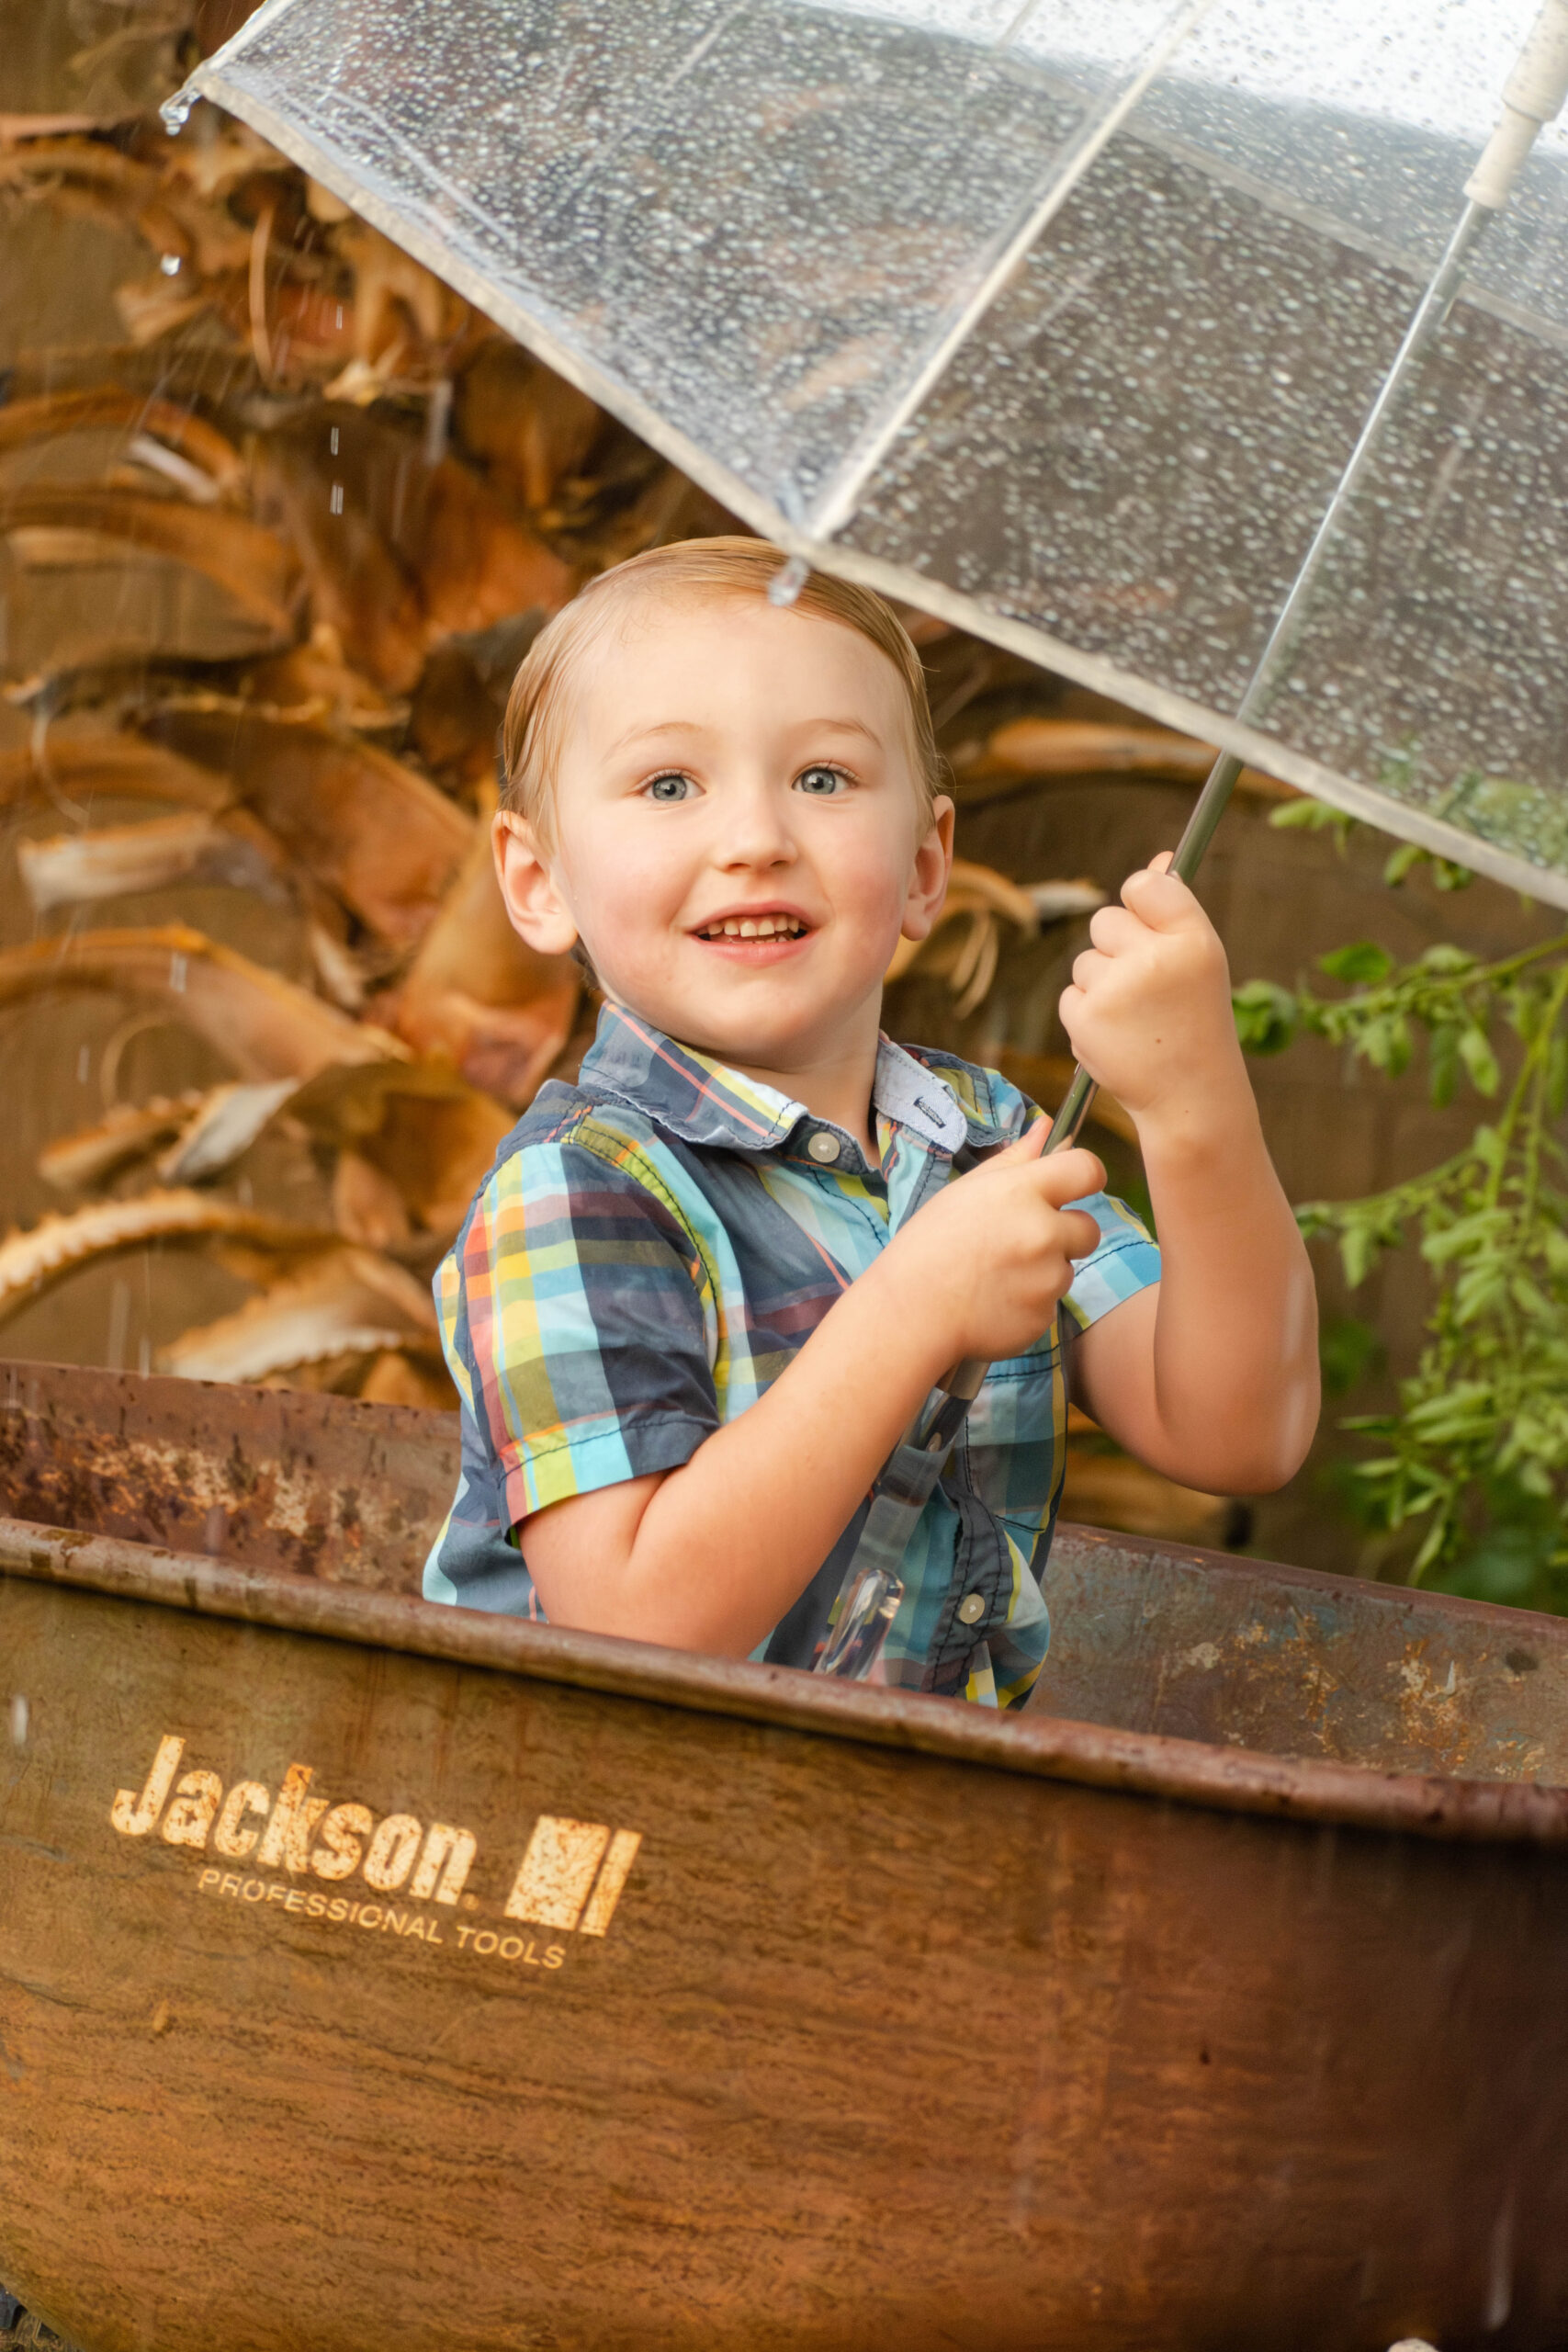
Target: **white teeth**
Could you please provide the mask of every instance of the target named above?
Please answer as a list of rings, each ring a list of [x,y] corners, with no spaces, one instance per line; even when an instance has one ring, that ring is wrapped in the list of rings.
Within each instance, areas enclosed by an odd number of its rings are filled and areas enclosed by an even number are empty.
[[[795,938],[801,934],[806,927],[794,918],[764,916],[758,918],[730,918],[707,925],[699,935],[709,939],[727,938]]]

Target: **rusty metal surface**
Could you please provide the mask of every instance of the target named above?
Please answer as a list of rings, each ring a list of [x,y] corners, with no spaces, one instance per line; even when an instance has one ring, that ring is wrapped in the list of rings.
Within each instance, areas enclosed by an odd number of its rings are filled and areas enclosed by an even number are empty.
[[[0,1363],[0,1507],[9,1515],[58,1527],[75,1527],[298,1575],[327,1574],[337,1581],[416,1592],[426,1550],[456,1488],[457,1438],[456,1417],[301,1393],[26,1363]]]
[[[1197,1550],[1185,1551],[1132,1537],[1070,1526],[1060,1531],[1046,1573],[1054,1636],[1034,1703],[1058,1713],[1190,1739],[1416,1771],[1568,1784],[1568,1619]]]
[[[1053,1644],[1033,1710],[1187,1739],[1411,1772],[1568,1783],[1568,1621],[1063,1525],[1048,1566]],[[454,1417],[315,1396],[69,1368],[0,1363],[0,1510],[14,1519],[204,1554],[245,1566],[415,1595],[424,1557],[457,1483],[457,1439]]]
[[[705,1671],[765,1686],[744,1711],[692,1660],[631,1652],[621,1681],[575,1637],[201,1561],[169,1564],[162,1604],[36,1573],[0,1576],[0,1654],[27,1720],[0,1748],[0,2276],[87,2352],[415,2352],[439,2312],[461,2352],[1373,2352],[1413,2334],[1456,2352],[1555,2352],[1568,2335],[1568,1859],[1529,1842],[1430,1838],[1257,1814],[1070,1777],[1071,1755],[1128,1753],[1136,1736],[1078,1724],[992,1724],[989,1754],[878,1741],[885,1708],[964,1726],[958,1706],[850,1690],[811,1727],[769,1711],[776,1678],[742,1666]],[[511,1645],[512,1665],[469,1665],[328,1630],[331,1611],[422,1617]],[[111,1576],[116,1560],[55,1533],[27,1539],[69,1574]],[[312,1605],[321,1634],[207,1611],[222,1587],[236,1609]],[[1551,1806],[1556,1792],[1480,1783],[1463,1801]],[[1271,1768],[1300,1784],[1379,1778],[1319,1761]]]
[[[506,1618],[227,1566],[206,1558],[0,1520],[0,1575],[436,1660],[500,1668],[615,1698],[637,1697],[702,1713],[720,1713],[820,1736],[853,1739],[1034,1776],[1055,1778],[1178,1802],[1335,1826],[1389,1828],[1436,1838],[1568,1847],[1568,1788],[1414,1772],[1394,1773],[1323,1758],[1294,1758],[1055,1717],[1037,1709],[1015,1715],[742,1661],[709,1658]]]

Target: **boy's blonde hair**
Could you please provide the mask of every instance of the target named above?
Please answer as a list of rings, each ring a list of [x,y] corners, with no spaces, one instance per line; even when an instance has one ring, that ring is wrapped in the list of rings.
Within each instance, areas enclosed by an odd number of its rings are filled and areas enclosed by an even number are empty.
[[[505,782],[501,806],[522,814],[542,846],[550,847],[553,789],[570,684],[583,654],[639,601],[664,594],[764,600],[784,560],[767,540],[727,537],[682,541],[637,554],[595,578],[540,632],[519,668],[509,694],[502,731]],[[874,593],[824,573],[811,572],[794,602],[795,609],[852,628],[888,658],[904,690],[922,814],[928,817],[934,798],[943,788],[945,767],[935,743],[924,672],[917,650],[892,608]]]

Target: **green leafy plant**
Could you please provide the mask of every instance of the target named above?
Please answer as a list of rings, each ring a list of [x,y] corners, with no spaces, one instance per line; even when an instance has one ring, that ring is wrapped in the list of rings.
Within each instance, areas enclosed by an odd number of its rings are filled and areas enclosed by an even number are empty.
[[[1402,966],[1372,941],[1352,943],[1320,959],[1320,971],[1344,993],[1252,980],[1234,992],[1239,1033],[1251,1052],[1278,1053],[1302,1035],[1315,1035],[1392,1079],[1423,1055],[1432,1101],[1445,1105],[1463,1089],[1489,1107],[1465,1148],[1443,1163],[1379,1194],[1343,1203],[1313,1202],[1297,1210],[1304,1233],[1336,1240],[1349,1287],[1359,1287],[1385,1252],[1413,1240],[1431,1271],[1436,1289],[1417,1370],[1399,1385],[1397,1411],[1343,1420],[1370,1448],[1339,1479],[1360,1523],[1403,1542],[1409,1579],[1484,1598],[1568,1612],[1568,1153],[1561,1125],[1568,1095],[1568,934],[1490,963],[1445,944]],[[1371,1363],[1371,1350],[1329,1326],[1325,1384],[1341,1392]],[[1399,881],[1415,861],[1400,850],[1390,862]]]

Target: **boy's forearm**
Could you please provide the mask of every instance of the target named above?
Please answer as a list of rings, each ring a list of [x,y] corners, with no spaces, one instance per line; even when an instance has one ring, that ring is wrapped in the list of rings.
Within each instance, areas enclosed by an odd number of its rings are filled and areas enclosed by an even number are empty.
[[[1213,1120],[1194,1117],[1140,1136],[1162,1250],[1162,1276],[1156,1301],[1134,1317],[1121,1309],[1085,1336],[1094,1417],[1150,1465],[1190,1486],[1221,1493],[1265,1492],[1282,1485],[1301,1464],[1316,1425],[1319,1398],[1315,1292],[1304,1245],[1269,1159],[1249,1091]],[[1153,1333],[1136,1329],[1152,1314]]]
[[[604,1587],[592,1614],[607,1631],[682,1648],[744,1656],[779,1623],[832,1549],[881,1467],[946,1363],[940,1332],[912,1315],[878,1264],[850,1287],[782,1375],[751,1408],[709,1437],[682,1468],[665,1476],[649,1498],[624,1566]]]

